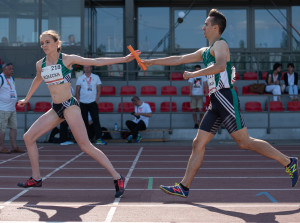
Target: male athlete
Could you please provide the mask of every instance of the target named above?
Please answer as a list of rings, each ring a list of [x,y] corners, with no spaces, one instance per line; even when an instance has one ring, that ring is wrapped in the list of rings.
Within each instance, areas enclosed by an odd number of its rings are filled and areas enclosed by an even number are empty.
[[[183,75],[185,79],[206,75],[209,89],[209,93],[211,102],[208,109],[203,118],[192,146],[192,152],[189,159],[184,177],[180,183],[173,186],[159,186],[163,191],[169,194],[184,197],[188,196],[190,186],[194,177],[201,166],[204,156],[206,146],[214,136],[222,122],[230,134],[240,148],[251,150],[271,159],[275,160],[284,166],[292,181],[292,187],[295,187],[299,179],[298,164],[298,159],[295,157],[289,157],[283,154],[265,141],[249,137],[247,128],[239,110],[239,99],[233,87],[235,72],[233,73],[230,58],[230,52],[225,39],[221,37],[226,27],[226,19],[224,15],[216,9],[212,9],[209,14],[202,29],[204,30],[204,35],[207,39],[209,43],[209,47],[204,47],[190,54],[147,60],[141,61],[148,67],[152,65],[168,65],[170,66],[203,61],[206,67],[198,71],[191,72],[185,71]]]

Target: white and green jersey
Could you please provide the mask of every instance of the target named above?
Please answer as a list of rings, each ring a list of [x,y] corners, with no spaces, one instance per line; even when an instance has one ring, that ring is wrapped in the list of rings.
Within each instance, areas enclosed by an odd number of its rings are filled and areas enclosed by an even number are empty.
[[[231,65],[231,61],[226,62],[226,69],[222,72],[216,74],[208,75],[207,76],[207,81],[209,89],[209,95],[210,95],[221,89],[226,88],[232,88],[234,82],[235,72]],[[215,57],[213,57],[210,53],[210,51],[211,47],[215,44],[213,44],[205,50],[202,55],[203,61],[206,67],[216,63]],[[226,41],[223,37],[216,41],[222,40]]]

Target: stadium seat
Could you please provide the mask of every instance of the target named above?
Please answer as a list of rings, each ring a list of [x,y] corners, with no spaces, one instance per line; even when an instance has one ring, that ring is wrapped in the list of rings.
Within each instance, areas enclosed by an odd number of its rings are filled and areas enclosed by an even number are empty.
[[[258,95],[258,93],[251,93],[248,84],[247,86],[243,86],[242,89],[242,94],[245,95]]]
[[[300,111],[300,101],[290,101],[289,103],[288,101],[287,107],[288,111]]]
[[[123,102],[123,112],[134,112],[134,104],[133,106],[132,102]],[[121,103],[119,103],[118,108],[118,112],[121,112]]]
[[[170,112],[170,102],[162,102],[160,106],[160,111],[163,112]],[[177,112],[177,106],[175,102],[172,102],[172,112]]]
[[[190,107],[190,102],[183,102],[182,105],[182,112],[192,112],[193,111]]]
[[[113,103],[109,102],[101,102],[99,103],[98,104],[98,111],[101,112],[113,112]]]
[[[190,86],[183,86],[181,89],[181,95],[190,95]]]
[[[238,88],[235,86],[233,86],[233,88],[236,92],[238,96],[239,92],[238,94]]]
[[[240,80],[240,76],[239,73],[236,72],[235,75],[235,80]]]
[[[271,101],[270,104],[270,111],[284,111],[284,106],[283,108],[282,102],[278,101]],[[268,110],[268,103],[266,103],[266,110]]]
[[[262,107],[260,102],[246,102],[245,105],[245,111],[254,112],[262,112]]]
[[[120,94],[123,95],[136,95],[136,87],[134,86],[123,86],[122,85]]]
[[[16,111],[19,112],[25,112],[25,107],[26,105],[23,107],[18,106],[16,102],[16,106],[15,104],[16,108]],[[27,106],[27,111],[30,111],[30,104],[28,101]]]
[[[46,112],[51,109],[51,103],[49,102],[36,102],[35,107],[33,111],[36,112]]]
[[[162,86],[161,91],[161,95],[177,95],[177,90],[175,86]]]
[[[156,106],[154,102],[145,102],[148,103],[150,107],[152,112],[155,112],[156,110]]]
[[[141,95],[156,95],[157,91],[156,87],[154,86],[142,86],[141,89]]]
[[[183,75],[184,74],[177,72],[173,72],[175,73],[171,73],[170,75],[173,81],[179,81],[184,80]],[[170,77],[169,78],[170,80]]]
[[[116,95],[116,88],[113,86],[102,86],[101,89],[101,93],[102,97],[104,95],[112,95],[112,96]]]
[[[284,74],[288,73],[285,71],[286,72],[282,72],[281,76],[281,80],[284,80]]]
[[[262,80],[266,80],[267,74],[268,76],[268,71],[266,71],[262,73]]]
[[[243,79],[246,80],[257,80],[257,73],[255,72],[245,72],[243,75]]]

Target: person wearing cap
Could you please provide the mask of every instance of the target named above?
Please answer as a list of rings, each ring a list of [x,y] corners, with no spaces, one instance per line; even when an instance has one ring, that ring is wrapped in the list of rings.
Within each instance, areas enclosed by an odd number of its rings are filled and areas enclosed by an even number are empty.
[[[3,71],[0,75],[0,153],[9,153],[13,152],[20,153],[24,153],[24,151],[17,147],[16,143],[17,131],[17,125],[16,110],[15,106],[17,101],[17,95],[15,86],[15,82],[13,76],[13,63],[7,63],[2,66]],[[12,149],[8,150],[4,145],[5,133],[6,128],[10,128],[9,135],[10,141]]]

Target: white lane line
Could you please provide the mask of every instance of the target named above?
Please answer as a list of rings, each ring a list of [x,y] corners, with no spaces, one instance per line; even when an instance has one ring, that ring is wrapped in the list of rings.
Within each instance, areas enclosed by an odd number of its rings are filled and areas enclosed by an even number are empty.
[[[79,157],[83,154],[84,154],[82,151],[81,153],[77,155],[68,161],[66,162],[62,165],[54,170],[44,177],[43,176],[43,180],[45,180],[58,171],[73,161]],[[30,189],[26,189],[19,193],[15,196],[4,203],[4,206],[0,206],[0,210],[4,208],[3,207],[8,205],[26,193],[31,189],[33,188],[28,188]],[[13,189],[15,188],[10,188]]]
[[[24,153],[19,155],[18,155],[7,160],[5,160],[1,162],[0,161],[0,165],[13,160],[22,156],[27,155],[27,152]],[[44,147],[39,147],[38,150],[42,149]],[[26,160],[27,162],[29,161],[27,160]]]
[[[136,156],[134,161],[133,162],[131,167],[130,168],[126,177],[126,182],[125,180],[124,188],[126,188],[127,184],[128,183],[133,171],[134,170],[136,165],[143,150],[143,147],[141,147],[138,152]],[[114,207],[111,207],[106,217],[105,222],[111,222],[117,207],[119,203],[121,198],[115,198],[114,202],[113,203]]]
[[[296,191],[300,191],[300,189],[298,188],[272,188],[274,189],[266,188],[248,188],[250,189],[242,188],[244,189],[239,188],[233,189],[234,188],[228,189],[222,188],[216,189],[208,188],[204,188],[202,189],[190,189],[190,191],[289,191],[291,192]],[[114,189],[110,188],[104,189],[106,188],[80,188],[76,189],[72,188],[48,188],[42,189],[44,188],[35,188],[35,190],[42,191],[114,191]],[[151,191],[159,191],[162,189],[158,189],[136,188],[134,189],[132,188],[128,189],[125,190],[129,191],[146,191],[144,190]],[[0,190],[23,190],[20,188],[0,188]],[[119,198],[116,198],[113,204],[115,204],[112,206],[116,206],[120,200]]]

